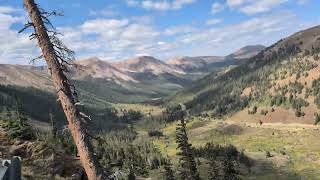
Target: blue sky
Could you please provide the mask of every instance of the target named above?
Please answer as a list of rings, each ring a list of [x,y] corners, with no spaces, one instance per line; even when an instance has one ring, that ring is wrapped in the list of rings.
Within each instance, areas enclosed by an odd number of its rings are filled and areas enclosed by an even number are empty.
[[[145,55],[151,55],[163,60],[178,56],[226,55],[246,45],[259,44],[269,46],[280,39],[300,30],[320,24],[320,0],[89,0],[35,0],[41,7],[49,11],[54,10],[63,12],[65,16],[53,18],[52,21],[59,31],[64,34],[61,38],[69,47],[75,51],[77,59],[95,56],[107,61],[115,61],[134,56]],[[28,40],[28,32],[17,34],[18,30],[28,21],[28,16],[22,6],[22,0],[0,0],[0,63],[26,64],[40,53],[35,42]]]

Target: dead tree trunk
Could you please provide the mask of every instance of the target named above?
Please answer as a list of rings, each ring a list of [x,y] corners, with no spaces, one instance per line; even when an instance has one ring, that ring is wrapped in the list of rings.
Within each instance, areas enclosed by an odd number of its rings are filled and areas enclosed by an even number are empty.
[[[76,102],[69,81],[64,73],[64,69],[62,68],[58,58],[59,58],[54,46],[51,40],[44,22],[43,15],[34,1],[35,0],[24,0],[24,4],[29,15],[31,20],[31,24],[34,28],[35,31],[34,36],[37,38],[39,47],[40,47],[42,52],[42,56],[45,60],[50,71],[54,86],[57,92],[58,97],[68,121],[68,127],[70,131],[77,148],[80,158],[81,163],[87,175],[89,180],[106,179],[105,175],[99,163],[95,157],[91,143],[89,138],[86,133],[86,128],[81,118],[82,118],[80,113],[76,106]]]

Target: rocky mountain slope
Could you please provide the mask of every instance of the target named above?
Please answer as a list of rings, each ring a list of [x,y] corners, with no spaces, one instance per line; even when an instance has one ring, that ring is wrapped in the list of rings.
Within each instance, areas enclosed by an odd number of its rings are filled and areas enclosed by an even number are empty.
[[[246,46],[242,48],[241,48],[233,53],[227,56],[228,58],[237,59],[247,59],[253,57],[263,50],[263,49],[267,48],[265,46],[261,45],[249,45],[247,46]]]
[[[132,78],[129,74],[118,69],[109,63],[105,61],[103,61],[95,57],[92,58],[90,58],[76,61],[75,63],[75,67],[72,68],[71,77],[74,79],[81,79],[90,77],[91,78],[103,79],[119,81],[125,81],[138,82]]]
[[[192,72],[207,72],[208,70],[207,64],[208,65],[207,61],[203,59],[200,57],[175,57],[177,58],[170,59],[166,62],[169,64],[177,68],[179,68],[185,71]],[[220,59],[223,60],[223,58]]]
[[[147,56],[138,56],[140,57],[136,57],[128,59],[123,61],[117,62],[112,63],[113,66],[123,71],[130,72],[135,72],[139,73],[150,72],[156,75],[167,73],[174,74],[183,74],[187,73],[178,68],[173,67],[160,60],[153,58],[155,57]]]
[[[184,56],[186,57],[178,57],[170,59],[166,62],[166,63],[190,73],[209,73],[214,71],[222,67],[226,67],[230,65],[238,65],[242,63],[246,60],[256,55],[265,48],[264,46],[260,45],[250,45],[244,47],[229,55],[225,56],[206,56],[190,57]],[[243,62],[239,61],[237,60],[243,60]]]
[[[280,41],[264,50],[252,58],[244,64],[227,70],[218,74],[213,73],[198,81],[190,87],[176,94],[170,101],[171,103],[180,102],[184,102],[192,113],[203,113],[214,116],[220,116],[228,114],[234,114],[239,119],[247,120],[251,119],[256,122],[260,120],[269,121],[273,120],[287,122],[291,122],[297,120],[308,123],[314,123],[319,117],[317,113],[320,102],[319,88],[320,76],[319,72],[320,34],[320,25],[312,28],[302,31]]]
[[[32,66],[11,65],[4,64],[0,64],[0,84],[5,85],[15,85],[25,87],[31,86],[37,88],[47,90],[53,90],[52,82],[47,73],[46,73],[42,71],[38,71],[32,68]]]
[[[80,98],[86,104],[93,108],[107,107],[111,103],[139,103],[149,101],[157,101],[183,88],[191,85],[193,81],[202,77],[209,73],[234,64],[229,60],[225,61],[225,57],[210,56],[181,58],[175,65],[173,61],[167,63],[149,56],[142,56],[125,60],[120,62],[110,63],[94,57],[75,61],[74,66],[70,66],[68,75],[79,91]],[[19,95],[25,104],[27,104],[26,109],[32,111],[32,109],[28,109],[29,106],[47,112],[50,105],[55,102],[54,89],[51,79],[45,66],[28,66],[0,64],[0,85],[5,85],[0,87],[0,98],[2,106],[14,105],[15,99],[15,95]],[[37,116],[38,111],[30,112],[35,118],[42,119],[48,116]],[[56,107],[52,111],[58,112],[60,108]],[[49,101],[41,103],[46,97]],[[32,103],[30,99],[33,99],[36,103]],[[6,85],[12,85],[7,88]]]

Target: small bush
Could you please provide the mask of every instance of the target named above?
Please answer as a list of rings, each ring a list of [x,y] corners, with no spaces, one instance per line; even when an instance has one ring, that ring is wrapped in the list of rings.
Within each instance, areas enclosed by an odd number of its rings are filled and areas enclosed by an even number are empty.
[[[261,110],[260,114],[266,116],[268,114],[268,110]]]
[[[31,140],[35,138],[34,134],[33,133],[32,128],[29,124],[25,123],[22,123],[17,120],[7,120],[4,125],[4,128],[8,131],[8,135],[12,138],[16,138],[24,140]]]
[[[253,161],[246,155],[245,154],[243,151],[241,151],[238,156],[238,159],[239,163],[245,164],[248,168],[249,167],[253,166]]]
[[[266,151],[266,157],[268,158],[273,157],[270,152],[271,151]]]
[[[149,130],[148,133],[149,137],[162,137],[163,135],[164,134],[160,131],[156,130]]]
[[[297,109],[295,112],[295,116],[298,117],[305,116],[305,113],[300,110],[302,109]]]
[[[258,107],[254,105],[251,110],[248,110],[248,114],[256,114],[258,108],[256,108]]]

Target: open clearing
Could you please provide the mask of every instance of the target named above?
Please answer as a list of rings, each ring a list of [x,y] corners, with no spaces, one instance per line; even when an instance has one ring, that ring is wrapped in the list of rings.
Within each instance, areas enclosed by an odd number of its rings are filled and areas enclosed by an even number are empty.
[[[188,125],[188,136],[193,146],[197,147],[202,146],[207,142],[213,142],[219,144],[233,144],[240,150],[242,150],[255,161],[254,166],[250,168],[249,172],[243,172],[244,179],[320,179],[320,143],[318,143],[320,135],[320,127],[309,124],[289,123],[265,123],[261,125],[257,123],[250,123],[236,122],[228,120],[224,121],[208,119],[193,119]],[[175,130],[175,124],[171,124],[163,129],[165,136],[164,138],[157,138],[153,140],[154,144],[165,154],[171,157],[173,161],[177,161],[176,157]],[[267,150],[271,153],[272,157],[266,157]]]

